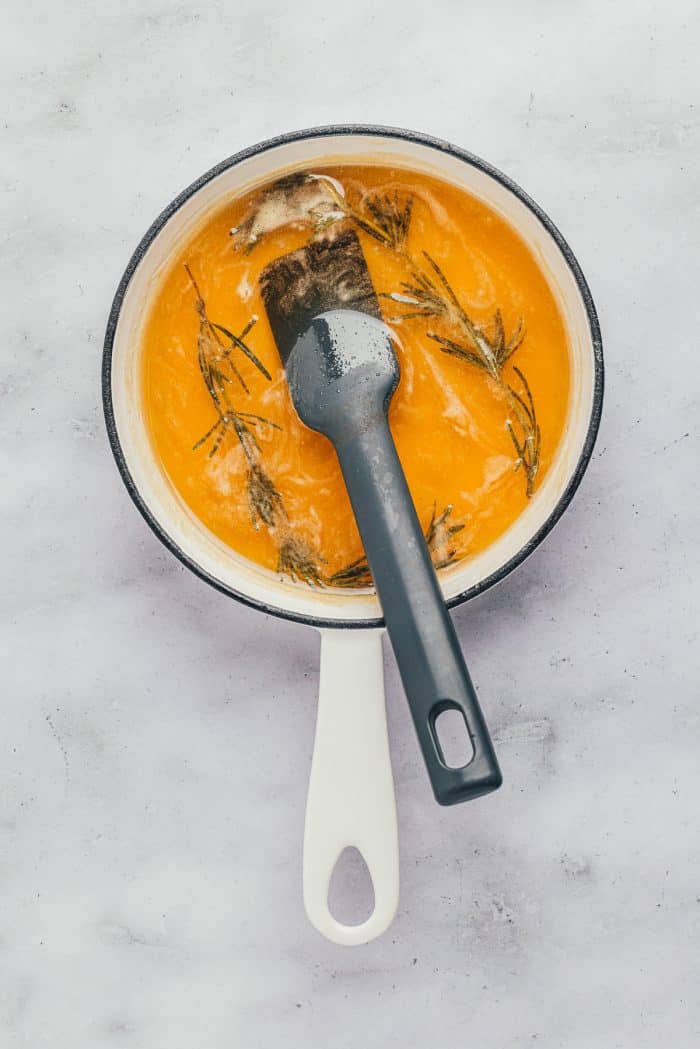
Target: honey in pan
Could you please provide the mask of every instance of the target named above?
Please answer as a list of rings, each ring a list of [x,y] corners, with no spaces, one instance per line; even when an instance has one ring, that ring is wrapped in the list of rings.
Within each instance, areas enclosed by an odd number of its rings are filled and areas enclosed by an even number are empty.
[[[222,541],[254,562],[307,584],[356,587],[372,584],[334,450],[326,439],[304,427],[296,415],[260,295],[258,277],[268,263],[345,224],[357,231],[385,320],[395,333],[402,378],[390,408],[390,426],[436,566],[442,570],[486,548],[512,524],[542,483],[563,433],[569,397],[569,357],[564,323],[544,273],[518,233],[490,207],[458,187],[424,174],[397,167],[336,165],[297,173],[231,200],[184,244],[160,283],[147,323],[143,348],[143,394],[151,440],[168,479],[195,515]]]

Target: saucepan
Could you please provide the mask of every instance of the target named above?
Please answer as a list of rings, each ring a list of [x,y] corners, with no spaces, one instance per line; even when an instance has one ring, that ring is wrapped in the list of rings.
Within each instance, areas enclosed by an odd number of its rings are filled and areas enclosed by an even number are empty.
[[[373,162],[409,167],[447,180],[484,201],[518,230],[544,270],[565,320],[570,352],[571,393],[565,430],[553,463],[527,507],[505,533],[482,552],[440,573],[440,582],[448,607],[459,605],[502,581],[536,549],[567,508],[591,457],[600,418],[603,388],[603,363],[600,333],[591,294],[572,252],[550,219],[515,183],[485,162],[446,142],[406,130],[354,125],[317,128],[280,136],[240,152],[210,170],[177,197],[153,223],[136,250],[119,285],[110,314],[104,347],[103,392],[106,422],[115,459],[130,496],[153,531],[176,557],[208,584],[252,608],[317,628],[322,636],[318,714],[304,832],[303,886],[305,907],[310,921],[328,940],[347,945],[365,943],[387,929],[398,906],[399,871],[396,811],[384,703],[381,606],[372,591],[348,592],[297,584],[243,558],[213,535],[186,506],[166,476],[149,439],[140,385],[142,334],[155,287],[180,246],[227,200],[271,178],[324,163]],[[374,910],[358,925],[345,925],[334,917],[327,902],[331,875],[345,848],[355,847],[364,859],[374,886]]]

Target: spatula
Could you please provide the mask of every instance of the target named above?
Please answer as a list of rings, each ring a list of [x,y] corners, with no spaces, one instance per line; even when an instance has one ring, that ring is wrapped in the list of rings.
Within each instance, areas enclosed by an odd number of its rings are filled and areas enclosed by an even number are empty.
[[[388,424],[387,412],[401,375],[390,329],[382,322],[379,306],[359,240],[352,227],[343,227],[267,265],[261,276],[261,290],[270,324],[286,373],[294,405],[303,423],[326,436],[334,445],[382,609],[435,797],[444,806],[477,797],[500,787],[501,776],[494,750],[437,578]],[[462,712],[474,753],[462,767],[451,767],[446,760],[436,727],[437,718],[448,709]]]

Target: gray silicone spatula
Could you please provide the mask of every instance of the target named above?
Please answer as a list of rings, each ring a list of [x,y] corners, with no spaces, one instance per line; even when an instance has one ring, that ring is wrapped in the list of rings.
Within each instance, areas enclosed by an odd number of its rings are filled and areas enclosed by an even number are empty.
[[[334,445],[370,567],[436,799],[444,805],[477,797],[501,786],[501,775],[488,731],[446,606],[389,428],[387,411],[401,375],[389,328],[381,321],[379,307],[359,241],[352,228],[345,228],[337,235],[314,240],[307,247],[269,263],[261,277],[262,295],[298,415],[307,426],[325,435]],[[448,765],[438,739],[436,720],[446,709],[462,712],[474,750],[470,761],[459,769]]]

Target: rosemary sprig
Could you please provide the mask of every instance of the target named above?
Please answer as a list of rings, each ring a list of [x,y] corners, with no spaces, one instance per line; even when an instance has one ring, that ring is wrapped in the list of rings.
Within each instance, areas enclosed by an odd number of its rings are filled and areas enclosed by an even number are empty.
[[[494,316],[494,334],[490,337],[471,318],[460,302],[441,268],[428,252],[423,251],[423,255],[432,269],[432,274],[418,267],[414,271],[414,282],[403,282],[404,293],[399,301],[415,306],[414,316],[441,318],[460,328],[469,340],[468,346],[430,331],[427,336],[439,344],[444,351],[463,358],[487,371],[494,379],[499,380],[504,365],[522,343],[525,336],[521,319],[514,334],[506,343],[503,319],[499,309]],[[395,295],[388,294],[384,297],[396,299]]]
[[[438,263],[424,250],[423,255],[430,268],[430,272],[412,262],[412,281],[402,282],[402,294],[390,293],[383,296],[413,307],[412,312],[401,314],[397,319],[412,317],[436,318],[448,323],[462,338],[451,338],[434,331],[428,331],[427,336],[438,345],[441,351],[461,359],[485,371],[505,397],[513,417],[505,422],[517,454],[514,466],[516,471],[522,467],[526,480],[526,497],[531,498],[540,464],[541,436],[531,389],[522,371],[514,366],[522,392],[515,388],[504,375],[505,367],[524,340],[525,332],[521,318],[511,336],[507,340],[501,311],[496,311],[491,336],[475,323],[461,303]]]
[[[201,374],[216,413],[215,422],[193,446],[194,451],[211,440],[210,459],[218,451],[227,433],[235,436],[247,461],[246,486],[249,511],[253,527],[259,529],[261,524],[279,536],[278,571],[311,585],[321,585],[320,565],[322,560],[309,545],[292,531],[282,495],[260,462],[261,450],[257,435],[267,428],[281,430],[277,424],[258,414],[242,410],[233,403],[229,387],[237,379],[246,394],[250,391],[233,358],[234,349],[240,351],[269,382],[271,375],[245,340],[257,320],[253,316],[240,334],[236,335],[228,328],[210,319],[205,301],[189,265],[184,265],[195,293],[195,307],[200,319],[198,338],[198,362]]]
[[[435,568],[440,569],[450,566],[457,560],[457,548],[452,545],[452,538],[464,528],[464,523],[449,524],[449,519],[453,509],[452,505],[446,506],[438,516],[434,503],[431,519],[425,531],[426,542]],[[333,586],[348,588],[365,588],[373,585],[371,572],[366,557],[362,556],[341,569],[329,577],[328,583]]]
[[[246,392],[248,388],[238,369],[232,354],[234,349],[240,349],[267,379],[271,379],[269,372],[244,340],[258,320],[256,316],[251,317],[240,335],[236,336],[225,327],[210,320],[202,293],[189,265],[185,262],[184,266],[196,296],[195,307],[200,318],[200,328],[199,339],[205,341],[207,348],[213,351],[212,363],[222,367],[228,365]],[[222,333],[229,342],[224,342],[221,337]],[[228,376],[223,381],[229,381]]]
[[[216,412],[216,418],[210,429],[192,446],[195,451],[208,441],[212,441],[209,458],[219,450],[225,436],[230,432],[236,436],[249,463],[254,464],[259,448],[255,430],[266,427],[281,429],[278,425],[261,416],[238,410],[233,403],[229,388],[235,378],[245,392],[249,393],[249,388],[237,366],[233,356],[234,349],[241,350],[267,379],[271,379],[270,374],[244,340],[256,322],[255,316],[249,320],[240,335],[236,336],[224,326],[211,321],[206,304],[190,266],[186,263],[185,268],[196,296],[195,305],[200,321],[198,337],[198,363],[202,377]]]

